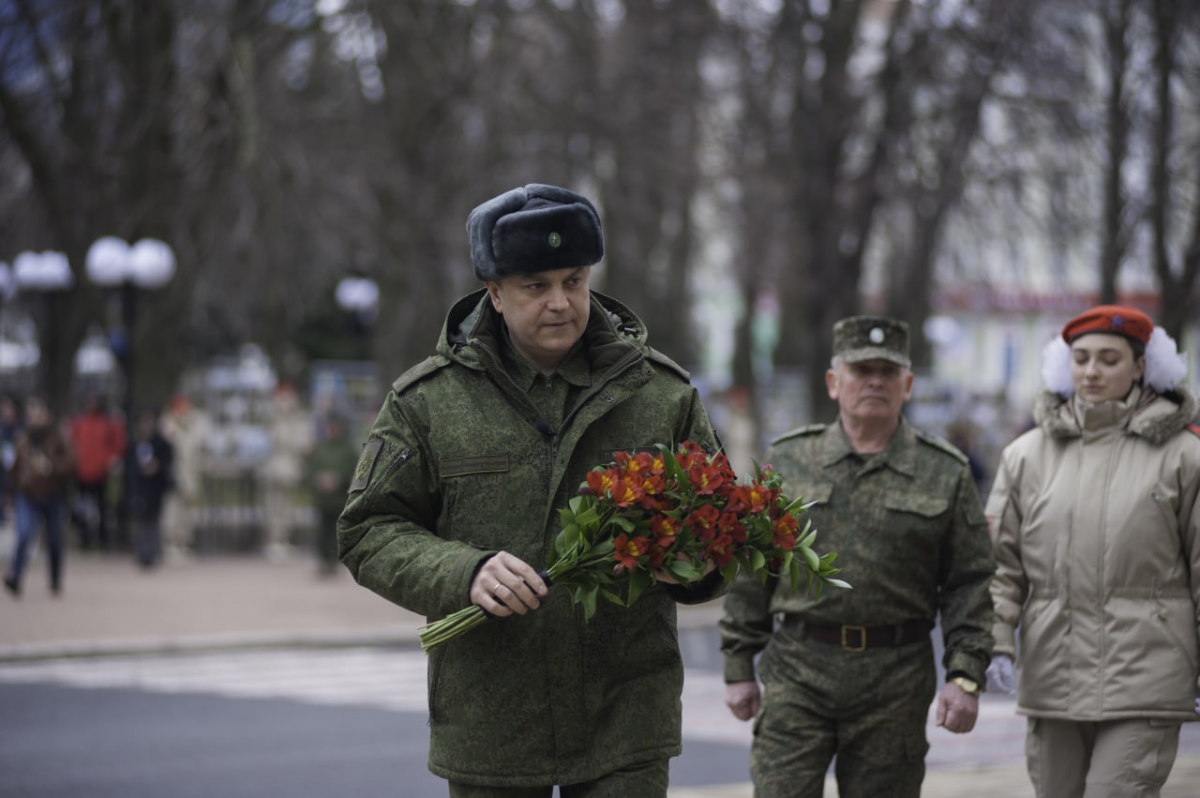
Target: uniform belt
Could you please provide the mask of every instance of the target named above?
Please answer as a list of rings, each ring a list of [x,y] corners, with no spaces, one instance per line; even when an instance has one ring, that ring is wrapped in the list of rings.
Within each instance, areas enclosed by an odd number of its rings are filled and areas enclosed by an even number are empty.
[[[911,620],[900,624],[870,627],[847,625],[827,625],[806,623],[797,616],[786,615],[783,622],[784,627],[798,628],[801,632],[802,637],[828,644],[837,645],[852,651],[858,651],[881,646],[900,646],[918,642],[927,639],[934,626],[932,622],[925,619]]]

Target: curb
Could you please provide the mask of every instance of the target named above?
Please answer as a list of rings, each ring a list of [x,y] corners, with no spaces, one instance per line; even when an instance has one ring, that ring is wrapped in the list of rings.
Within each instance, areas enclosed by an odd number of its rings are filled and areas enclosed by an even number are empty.
[[[419,628],[411,624],[354,630],[332,630],[301,632],[243,632],[214,634],[96,639],[78,639],[40,642],[0,644],[0,663],[66,658],[192,653],[246,649],[368,647],[417,646],[419,642]],[[678,616],[678,627],[680,631],[713,627],[719,613],[706,609],[686,609],[681,606]]]
[[[373,647],[417,645],[419,639],[416,628],[404,626],[370,630],[313,632],[255,633],[236,633],[166,637],[52,641],[41,643],[21,643],[0,645],[0,663],[47,659],[160,654],[192,653],[244,649],[293,648]]]

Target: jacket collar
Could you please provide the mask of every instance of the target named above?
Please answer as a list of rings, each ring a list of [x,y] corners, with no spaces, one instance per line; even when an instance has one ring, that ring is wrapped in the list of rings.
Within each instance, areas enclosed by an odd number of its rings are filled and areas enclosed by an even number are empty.
[[[1161,445],[1188,426],[1200,411],[1200,399],[1188,388],[1182,385],[1161,395],[1149,388],[1142,388],[1140,395],[1128,410],[1127,430],[1154,445]],[[1083,434],[1070,400],[1060,395],[1047,391],[1040,394],[1034,408],[1034,420],[1049,437],[1060,439],[1078,437]]]
[[[480,289],[457,300],[446,317],[437,349],[438,353],[469,368],[480,370],[488,368],[488,355],[481,351],[481,346],[498,355],[502,350],[500,341],[504,331],[502,319],[488,300],[486,289]],[[616,299],[592,290],[589,320],[583,336],[583,348],[592,373],[603,374],[629,356],[632,349],[644,353],[648,336],[645,326],[638,316]]]
[[[887,467],[907,476],[912,476],[914,472],[915,454],[917,438],[914,430],[902,415],[898,429],[885,448],[875,456],[871,470]],[[827,426],[822,435],[820,458],[821,465],[827,468],[835,465],[846,458],[857,455],[847,438],[839,420]]]

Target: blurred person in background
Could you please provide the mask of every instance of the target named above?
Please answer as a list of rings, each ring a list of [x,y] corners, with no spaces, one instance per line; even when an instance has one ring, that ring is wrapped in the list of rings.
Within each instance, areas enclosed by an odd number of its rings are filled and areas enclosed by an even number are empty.
[[[308,456],[306,464],[306,482],[317,517],[317,526],[315,542],[319,572],[323,576],[334,575],[337,563],[337,519],[345,505],[348,489],[353,476],[358,457],[358,448],[349,436],[345,419],[337,413],[329,412],[318,426],[317,442]]]
[[[282,560],[288,558],[292,551],[291,535],[296,519],[296,494],[303,476],[305,460],[312,446],[314,431],[310,414],[304,410],[292,385],[286,382],[280,382],[273,393],[268,428],[270,451],[261,469],[265,522],[265,554],[269,560]]]
[[[203,460],[206,442],[213,429],[208,414],[196,407],[186,394],[176,394],[171,399],[161,421],[161,432],[173,449],[173,488],[166,496],[163,511],[164,556],[169,560],[185,557],[195,541],[195,534],[203,491]]]
[[[74,466],[74,458],[69,438],[60,427],[48,405],[40,397],[30,397],[26,403],[27,426],[17,437],[14,460],[9,476],[13,491],[17,535],[9,572],[3,580],[6,588],[13,596],[20,596],[23,573],[30,546],[40,528],[45,530],[44,540],[48,559],[50,590],[56,596],[62,592],[64,554],[63,524],[67,492]]]
[[[77,514],[82,522],[81,543],[83,548],[108,549],[113,542],[110,538],[108,490],[109,478],[115,465],[120,463],[125,451],[125,430],[123,422],[108,411],[106,400],[102,395],[93,393],[86,396],[84,408],[71,420],[70,431],[76,459],[75,470],[76,484],[80,497],[90,505],[90,511]]]
[[[1198,719],[1200,685],[1200,429],[1189,426],[1200,408],[1196,395],[1183,384],[1187,368],[1172,339],[1136,308],[1099,305],[1070,320],[1045,350],[1042,375],[1046,388],[1034,409],[1037,426],[1006,447],[986,507],[999,569],[991,587],[996,611],[996,653],[988,672],[990,690],[1017,691],[1019,713],[1027,715],[1027,768],[1038,798],[1159,796],[1175,761],[1181,723]]]
[[[0,525],[7,525],[12,508],[12,490],[8,474],[12,468],[15,460],[17,438],[23,428],[20,407],[13,397],[6,395],[0,397]]]
[[[133,438],[130,444],[133,448],[133,469],[128,480],[129,506],[136,562],[144,569],[152,568],[160,561],[162,553],[162,513],[164,498],[173,485],[173,447],[160,432],[158,412],[146,408],[137,415]]]
[[[978,437],[970,421],[963,419],[956,419],[945,426],[946,439],[967,457],[972,479],[982,500],[987,496],[987,471],[978,453],[979,449],[977,443]]]

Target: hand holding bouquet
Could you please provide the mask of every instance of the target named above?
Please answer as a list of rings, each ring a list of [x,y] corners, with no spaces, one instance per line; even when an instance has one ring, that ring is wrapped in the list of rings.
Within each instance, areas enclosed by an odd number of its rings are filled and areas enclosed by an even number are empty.
[[[739,484],[725,454],[709,455],[692,442],[685,442],[674,452],[659,444],[657,452],[619,453],[614,464],[593,468],[578,493],[560,513],[561,529],[543,577],[550,584],[570,589],[574,601],[583,607],[585,619],[593,617],[599,596],[622,606],[631,606],[654,581],[694,584],[716,567],[729,582],[741,569],[765,581],[769,577],[787,578],[794,589],[815,587],[818,596],[826,583],[845,588],[850,585],[835,577],[834,552],[819,557],[811,547],[816,535],[809,522],[800,527],[799,516],[806,508],[801,498],[790,499],[782,493],[782,477],[768,467],[757,467],[750,484]],[[426,653],[481,623],[489,617],[482,607],[473,605],[420,628],[420,641]]]

